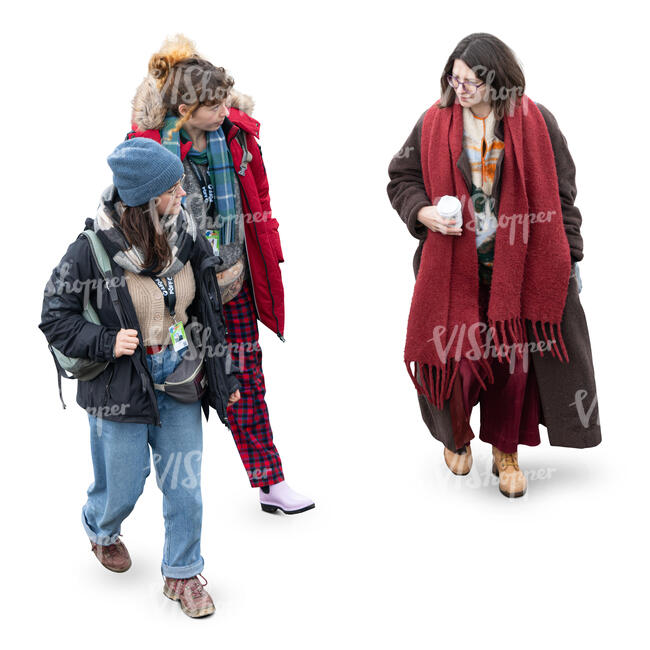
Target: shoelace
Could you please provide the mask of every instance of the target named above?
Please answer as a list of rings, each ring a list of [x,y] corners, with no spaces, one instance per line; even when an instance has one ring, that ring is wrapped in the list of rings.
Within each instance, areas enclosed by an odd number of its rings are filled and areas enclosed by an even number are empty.
[[[180,591],[184,590],[185,586],[189,585],[191,593],[193,599],[200,598],[203,596],[203,587],[209,583],[202,574],[196,574],[198,575],[189,578],[181,579],[177,579],[177,583],[181,583],[181,587]],[[199,578],[201,578],[206,582],[202,583]]]
[[[108,555],[110,558],[118,550],[116,545],[119,540],[116,540],[113,544],[104,546],[96,544],[94,547],[101,551],[104,556]]]
[[[516,459],[515,454],[503,454],[501,458],[501,468],[504,469],[508,466],[512,466],[517,470],[519,469],[517,460]]]

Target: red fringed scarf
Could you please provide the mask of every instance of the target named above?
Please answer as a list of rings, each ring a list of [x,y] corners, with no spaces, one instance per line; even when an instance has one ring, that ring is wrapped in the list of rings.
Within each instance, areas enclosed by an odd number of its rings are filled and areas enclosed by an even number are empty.
[[[528,346],[524,318],[531,322],[537,341],[561,361],[569,361],[560,328],[571,270],[570,250],[564,229],[553,150],[544,119],[534,102],[524,94],[513,113],[504,117],[505,152],[502,164],[499,213],[487,324],[483,328],[487,344],[482,344],[479,328],[478,294],[479,282],[473,206],[464,178],[456,164],[462,152],[463,117],[461,104],[441,109],[436,102],[424,116],[421,145],[421,164],[426,191],[434,206],[443,195],[457,196],[463,205],[463,235],[454,236],[428,231],[412,298],[405,349],[405,364],[417,390],[440,410],[449,397],[460,360],[466,357],[484,389],[477,363],[486,367],[489,383],[494,379],[487,356],[497,354],[499,361],[510,361],[509,346],[516,344],[515,353],[522,359],[524,346]]]

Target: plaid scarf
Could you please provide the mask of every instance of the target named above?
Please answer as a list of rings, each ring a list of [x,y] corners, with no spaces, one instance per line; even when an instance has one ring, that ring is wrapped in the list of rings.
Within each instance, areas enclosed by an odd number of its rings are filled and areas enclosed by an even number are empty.
[[[217,216],[216,224],[218,233],[218,246],[233,243],[235,239],[238,214],[235,199],[235,186],[237,182],[231,154],[221,126],[218,130],[206,133],[207,146],[205,152],[198,152],[192,148],[188,153],[189,158],[199,164],[207,164],[211,187],[214,194],[214,199]],[[178,119],[175,115],[168,114],[161,131],[161,144],[180,158],[181,153],[180,144],[180,131],[173,131]]]
[[[434,204],[444,195],[457,196],[463,206],[463,234],[457,238],[429,230],[424,245],[410,310],[404,359],[415,388],[440,410],[450,396],[460,359],[465,358],[485,390],[478,368],[479,364],[486,369],[489,383],[495,381],[486,356],[496,353],[499,361],[509,360],[513,345],[518,358],[528,353],[525,320],[530,323],[538,345],[541,337],[551,355],[562,361],[569,362],[560,327],[567,294],[571,265],[569,247],[564,228],[553,149],[543,117],[534,102],[524,95],[513,114],[504,116],[505,149],[501,179],[499,215],[487,323],[479,323],[478,302],[479,283],[474,211],[463,176],[455,163],[462,153],[463,122],[462,107],[458,104],[440,109],[437,101],[424,116],[421,140],[422,175],[429,200]],[[487,328],[484,344],[477,330]]]
[[[150,276],[164,277],[173,276],[181,270],[190,257],[197,237],[197,229],[195,221],[189,217],[184,209],[177,215],[170,215],[160,222],[166,235],[172,256],[171,262],[155,275],[150,269],[144,267],[144,257],[142,251],[129,243],[120,226],[120,220],[125,208],[119,199],[115,189],[113,185],[103,193],[94,221],[94,230],[100,235],[107,252],[115,262],[119,266],[134,273]]]

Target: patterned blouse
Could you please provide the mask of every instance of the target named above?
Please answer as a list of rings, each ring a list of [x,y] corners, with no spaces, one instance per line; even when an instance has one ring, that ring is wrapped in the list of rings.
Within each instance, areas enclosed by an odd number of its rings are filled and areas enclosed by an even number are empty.
[[[476,220],[476,242],[479,265],[479,279],[485,283],[490,283],[494,257],[494,248],[497,224],[497,219],[493,212],[494,202],[492,192],[497,162],[505,144],[494,135],[495,118],[493,110],[484,118],[475,116],[469,107],[463,107],[463,146],[470,162],[472,186],[471,196]]]

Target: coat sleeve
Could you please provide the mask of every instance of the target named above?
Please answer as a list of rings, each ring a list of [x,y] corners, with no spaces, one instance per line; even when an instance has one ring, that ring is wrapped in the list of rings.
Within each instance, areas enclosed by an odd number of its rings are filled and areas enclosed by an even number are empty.
[[[70,245],[66,253],[53,271],[44,291],[40,328],[49,343],[67,356],[102,361],[114,361],[113,352],[118,330],[89,322],[83,316],[84,303],[92,293],[97,291],[97,279],[91,273],[90,249],[86,238],[82,237]]]
[[[211,344],[213,349],[225,349],[224,363],[226,379],[227,384],[226,389],[229,395],[242,388],[235,374],[240,370],[232,357],[226,334],[226,323],[224,310],[222,305],[220,316],[223,332],[220,336],[221,327],[214,327],[210,328],[214,339]],[[202,268],[204,261],[214,257],[211,246],[205,237],[200,236],[196,244],[195,256],[193,262],[198,268]],[[216,273],[207,285],[200,290],[208,291],[213,290],[215,298],[218,300],[219,288]],[[196,296],[197,300],[190,306],[190,310],[193,310],[196,304],[196,316],[200,315],[200,309],[197,304],[200,300],[200,296]]]
[[[417,220],[417,214],[422,207],[432,205],[426,192],[421,169],[420,145],[423,119],[423,113],[400,150],[394,155],[389,165],[388,172],[390,179],[387,188],[389,199],[392,205],[406,225],[410,233],[418,239],[425,239],[427,235],[427,228]]]
[[[575,178],[576,172],[575,164],[569,151],[566,139],[562,133],[555,118],[551,112],[541,104],[537,105],[546,123],[554,153],[561,202],[563,221],[570,249],[572,263],[578,262],[583,259],[583,241],[580,230],[582,221],[582,217],[579,209],[574,203],[577,193]]]
[[[247,134],[246,139],[246,144],[249,151],[252,155],[252,159],[250,163],[250,168],[254,178],[263,212],[261,219],[268,222],[269,226],[269,232],[274,249],[279,262],[284,262],[284,258],[278,229],[279,225],[278,221],[273,217],[270,202],[268,178],[262,156],[261,149],[255,137],[251,134]]]

